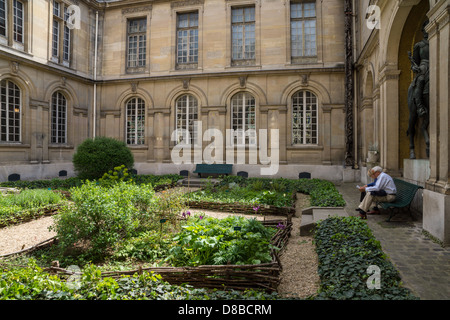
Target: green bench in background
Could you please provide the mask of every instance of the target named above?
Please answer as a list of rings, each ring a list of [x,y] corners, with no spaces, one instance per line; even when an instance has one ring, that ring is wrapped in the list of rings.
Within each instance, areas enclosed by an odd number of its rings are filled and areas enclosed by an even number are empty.
[[[197,173],[201,178],[201,174],[209,175],[213,174],[218,175],[227,175],[231,174],[232,170],[232,164],[197,164],[196,167],[195,171],[193,171],[193,173]]]

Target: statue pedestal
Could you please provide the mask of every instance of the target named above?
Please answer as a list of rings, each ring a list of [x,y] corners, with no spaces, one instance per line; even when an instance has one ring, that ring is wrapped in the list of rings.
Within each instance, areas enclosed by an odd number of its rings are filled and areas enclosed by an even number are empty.
[[[423,187],[425,186],[425,182],[430,178],[430,161],[427,159],[404,159],[403,164],[403,178],[407,181],[419,185]]]
[[[428,159],[404,159],[403,166],[403,178],[408,182],[425,187],[425,183],[430,177],[430,163]],[[414,199],[411,204],[411,208],[414,213],[418,213],[419,215],[423,215],[424,209],[423,190],[418,190]]]

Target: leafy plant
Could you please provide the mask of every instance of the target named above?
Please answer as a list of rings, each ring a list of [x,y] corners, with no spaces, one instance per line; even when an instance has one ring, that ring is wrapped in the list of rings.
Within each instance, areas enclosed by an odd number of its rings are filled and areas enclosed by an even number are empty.
[[[222,219],[218,219],[210,217],[206,217],[202,219],[196,218],[190,218],[186,225],[182,227],[182,231],[172,239],[177,242],[170,251],[170,261],[176,266],[220,265],[223,264],[257,264],[271,261],[270,249],[274,249],[270,242],[275,230],[264,227],[260,222],[255,219],[248,219],[241,217],[232,216]]]
[[[83,186],[71,190],[74,204],[55,217],[55,223],[52,229],[56,231],[62,249],[67,250],[76,245],[84,245],[86,251],[95,256],[101,256],[106,254],[106,250],[112,247],[115,243],[144,230],[150,225],[152,210],[155,205],[154,191],[150,185],[137,186],[126,182],[120,182],[109,188],[104,188],[93,182],[87,181]]]
[[[98,181],[101,186],[105,186],[106,187],[111,186],[118,182],[130,181],[131,183],[132,179],[127,169],[124,164],[120,166],[114,167],[114,169],[104,173],[102,177]]]
[[[104,137],[95,137],[97,138],[84,140],[78,147],[73,157],[73,164],[79,178],[92,180],[101,178],[103,174],[119,166],[123,165],[127,168],[132,168],[134,161],[134,157],[130,150],[124,142],[112,138]]]

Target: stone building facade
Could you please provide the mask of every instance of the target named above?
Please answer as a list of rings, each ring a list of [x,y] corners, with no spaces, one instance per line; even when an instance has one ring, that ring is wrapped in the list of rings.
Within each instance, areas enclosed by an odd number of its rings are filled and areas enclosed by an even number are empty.
[[[366,170],[373,165],[366,157],[370,146],[378,145],[378,163],[395,176],[401,176],[424,186],[423,199],[418,205],[430,232],[446,243],[450,242],[449,165],[448,98],[449,0],[353,0],[173,0],[109,0],[0,0],[0,85],[1,113],[0,148],[0,180],[7,180],[10,174],[17,173],[24,179],[57,177],[61,169],[73,175],[71,159],[78,145],[86,138],[107,136],[126,141],[135,156],[136,168],[139,173],[175,173],[184,169],[193,170],[194,164],[174,164],[172,152],[179,145],[183,130],[192,130],[196,121],[202,124],[200,139],[208,129],[229,130],[278,130],[278,143],[271,143],[270,137],[237,135],[221,146],[223,154],[244,152],[244,163],[234,161],[233,172],[244,170],[259,176],[259,168],[267,165],[264,158],[258,158],[255,165],[250,160],[249,145],[260,151],[263,139],[279,157],[279,167],[275,175],[296,178],[300,172],[307,171],[314,177],[337,181],[358,181],[366,179]],[[430,22],[428,26],[430,49],[430,158],[425,156],[423,139],[418,134],[416,140],[418,160],[409,162],[406,132],[408,112],[406,93],[412,78],[407,52],[421,38],[420,25],[427,18]],[[345,20],[351,16],[351,36],[352,61],[346,61],[348,56]],[[349,109],[346,101],[346,83],[354,82],[354,98]],[[210,141],[196,140],[197,152],[203,153]],[[348,65],[354,68],[351,80],[345,73]],[[346,163],[349,153],[355,163],[351,166]],[[417,170],[427,174],[418,177]],[[371,5],[380,11],[368,10]]]

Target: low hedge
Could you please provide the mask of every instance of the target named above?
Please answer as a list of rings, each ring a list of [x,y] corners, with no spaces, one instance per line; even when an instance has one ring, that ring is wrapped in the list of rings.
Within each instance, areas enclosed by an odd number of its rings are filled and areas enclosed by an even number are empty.
[[[320,287],[317,294],[313,299],[352,300],[413,300],[418,299],[407,289],[401,286],[401,279],[398,272],[382,251],[380,243],[374,237],[367,223],[356,217],[331,217],[318,223],[314,235],[319,262],[318,272],[321,280]],[[379,268],[379,287],[374,286],[374,273],[368,267],[375,266]]]

